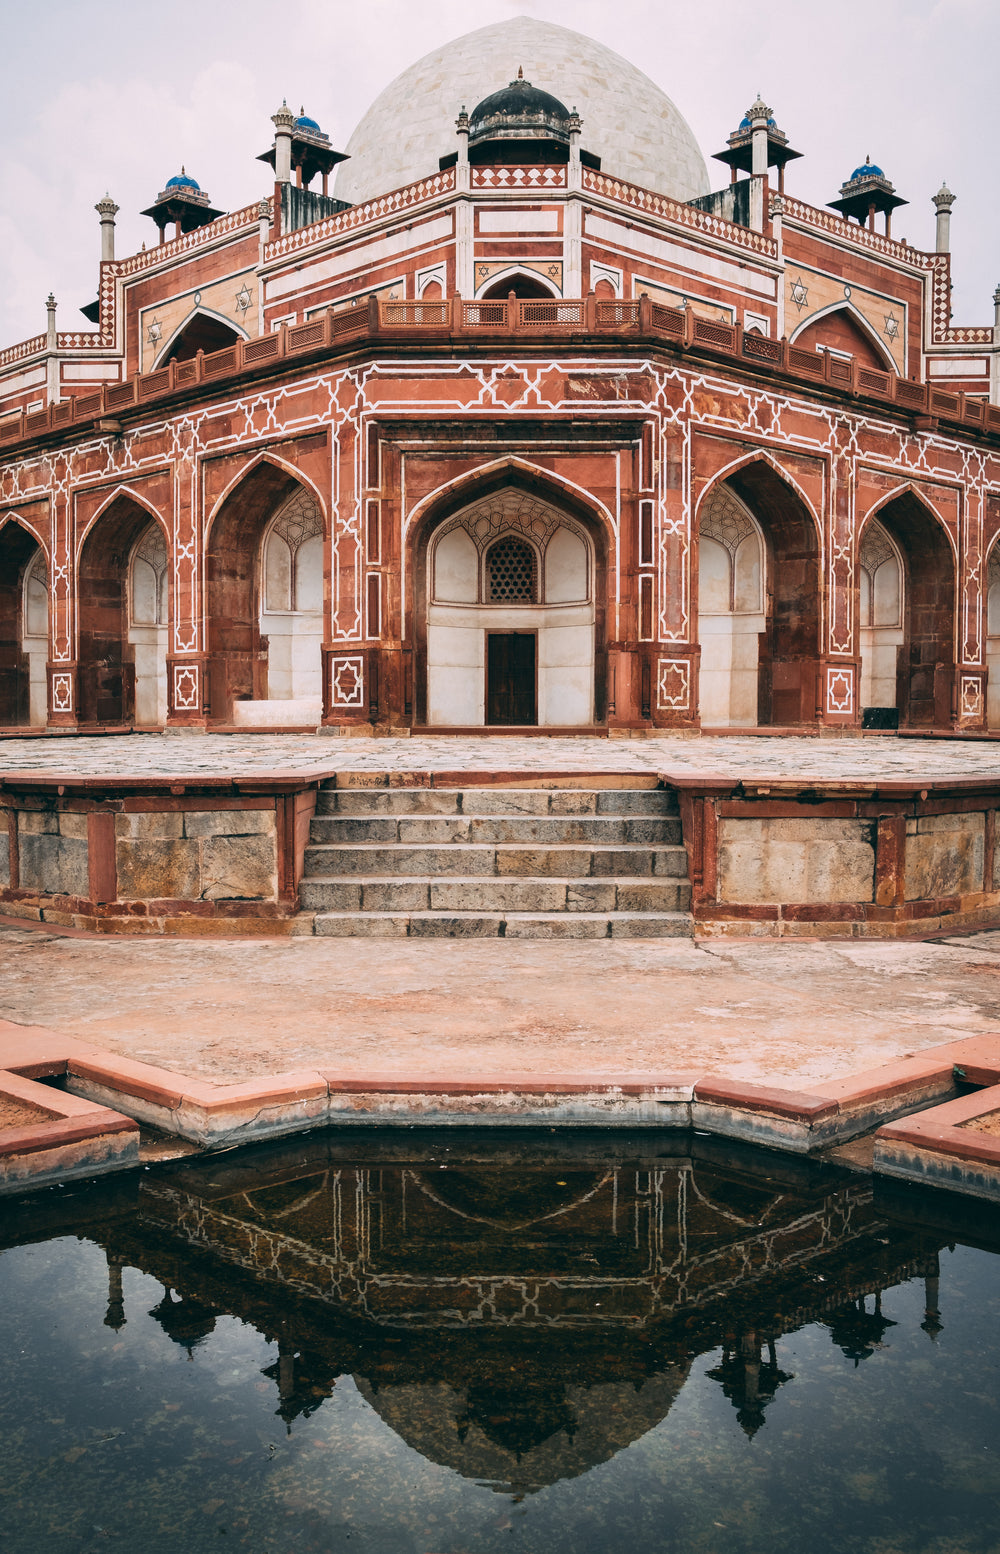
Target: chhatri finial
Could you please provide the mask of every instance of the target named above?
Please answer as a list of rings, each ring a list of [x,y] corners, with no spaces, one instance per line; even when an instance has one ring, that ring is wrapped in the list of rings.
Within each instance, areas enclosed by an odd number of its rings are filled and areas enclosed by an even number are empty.
[[[518,81],[524,79],[523,67],[519,65],[517,76]]]

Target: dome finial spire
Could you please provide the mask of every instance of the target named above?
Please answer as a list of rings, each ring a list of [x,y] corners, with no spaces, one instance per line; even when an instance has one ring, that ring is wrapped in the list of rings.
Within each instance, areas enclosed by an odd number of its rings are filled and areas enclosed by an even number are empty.
[[[523,67],[519,65],[517,75],[517,80],[523,80],[524,78]]]

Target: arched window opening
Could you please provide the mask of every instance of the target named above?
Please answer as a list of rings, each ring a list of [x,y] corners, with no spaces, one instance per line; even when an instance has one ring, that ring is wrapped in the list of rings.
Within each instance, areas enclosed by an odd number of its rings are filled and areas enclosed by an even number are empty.
[[[486,560],[486,596],[489,603],[516,603],[535,604],[538,598],[538,560],[536,551],[529,543],[514,536],[507,536],[496,542],[489,550]]]
[[[199,350],[207,355],[233,344],[244,336],[235,328],[226,324],[223,320],[203,312],[196,312],[181,330],[167,354],[156,362],[158,367],[166,366],[170,361],[183,362],[196,356]]]
[[[506,300],[512,291],[518,299],[544,299],[551,300],[556,294],[540,280],[523,273],[519,273],[502,278],[483,292],[481,300],[499,299]]]

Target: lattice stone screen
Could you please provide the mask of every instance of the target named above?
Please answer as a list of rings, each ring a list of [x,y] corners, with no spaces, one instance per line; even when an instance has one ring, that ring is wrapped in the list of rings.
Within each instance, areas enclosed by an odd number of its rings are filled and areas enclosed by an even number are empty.
[[[535,603],[537,599],[537,556],[532,546],[517,538],[509,536],[498,541],[489,551],[486,564],[487,580],[487,595],[489,602]]]

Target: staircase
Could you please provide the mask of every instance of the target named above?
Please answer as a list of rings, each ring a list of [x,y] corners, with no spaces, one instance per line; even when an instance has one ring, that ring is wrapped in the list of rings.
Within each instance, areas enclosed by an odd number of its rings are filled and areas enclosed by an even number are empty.
[[[675,792],[659,789],[518,789],[493,787],[453,789],[324,789],[320,791],[300,889],[301,908],[314,913],[316,935],[382,937],[656,938],[692,935],[687,861]]]

